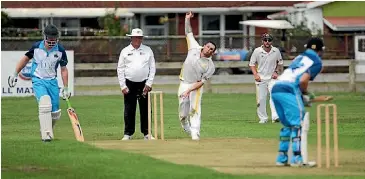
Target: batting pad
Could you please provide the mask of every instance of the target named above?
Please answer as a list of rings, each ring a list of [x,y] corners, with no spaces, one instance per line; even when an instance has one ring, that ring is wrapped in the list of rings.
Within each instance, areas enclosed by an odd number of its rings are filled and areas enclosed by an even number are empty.
[[[39,102],[39,117],[41,133],[42,140],[51,140],[53,137],[52,120],[52,116],[51,112],[52,108],[51,100],[50,96],[46,95],[42,96],[41,95]]]
[[[303,163],[306,164],[308,164],[308,150],[307,139],[309,128],[309,123],[310,125],[309,118],[309,112],[306,112],[304,116],[304,118],[302,124],[301,142],[301,154],[303,159]]]

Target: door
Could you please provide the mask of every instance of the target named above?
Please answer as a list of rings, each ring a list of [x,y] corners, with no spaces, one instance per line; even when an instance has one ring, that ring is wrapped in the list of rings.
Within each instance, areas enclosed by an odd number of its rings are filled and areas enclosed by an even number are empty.
[[[355,36],[355,60],[361,61],[360,62],[360,64],[356,65],[356,66],[355,70],[357,74],[365,74],[365,36]]]

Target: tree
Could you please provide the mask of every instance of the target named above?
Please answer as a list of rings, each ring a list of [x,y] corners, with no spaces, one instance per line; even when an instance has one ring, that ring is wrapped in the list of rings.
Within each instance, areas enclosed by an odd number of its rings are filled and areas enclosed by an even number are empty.
[[[1,11],[1,26],[2,28],[7,27],[11,27],[12,22],[11,21],[11,20],[6,12]]]
[[[298,24],[294,24],[294,23],[290,21],[288,17],[281,18],[276,20],[285,20],[291,23],[294,27],[293,29],[283,29],[285,30],[277,29],[271,29],[269,30],[272,35],[276,37],[280,37],[280,39],[281,43],[279,47],[284,54],[282,54],[285,58],[289,58],[291,57],[287,57],[287,53],[284,53],[288,50],[294,54],[304,50],[304,44],[307,40],[308,38],[313,36],[316,35],[321,35],[321,31],[319,27],[314,24],[312,24],[313,29],[309,29],[307,25],[307,20],[302,11],[301,16],[302,14],[302,19]]]
[[[124,29],[121,24],[120,19],[116,14],[116,10],[118,10],[115,8],[114,12],[108,13],[104,16],[99,18],[98,20],[99,26],[103,28],[105,30],[105,34],[100,34],[102,35],[115,36],[123,36],[127,33]]]

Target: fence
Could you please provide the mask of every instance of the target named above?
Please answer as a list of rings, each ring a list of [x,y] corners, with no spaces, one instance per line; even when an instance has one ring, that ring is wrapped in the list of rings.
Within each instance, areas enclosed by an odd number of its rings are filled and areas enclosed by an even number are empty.
[[[114,37],[92,36],[80,36],[78,37],[62,37],[61,42],[67,50],[74,50],[75,54],[76,63],[111,63],[117,61],[121,49],[128,45],[130,41],[128,37]],[[150,46],[153,50],[156,58],[159,62],[176,62],[184,60],[187,48],[185,36],[156,36],[154,37],[146,37],[143,43]],[[215,42],[217,45],[218,52],[233,51],[242,51],[246,52],[253,49],[261,44],[261,40],[259,36],[229,35],[231,36],[196,36],[197,41],[201,43],[205,42],[209,40]],[[340,34],[342,35],[323,36],[327,48],[324,58],[331,59],[354,59],[353,35]],[[290,36],[284,45],[280,41],[280,37],[275,37],[274,44],[272,45],[279,47],[283,53],[284,59],[289,59],[303,51],[305,43],[309,37],[305,36]],[[1,46],[2,50],[25,50],[29,49],[34,41],[43,39],[39,37],[2,37]],[[217,55],[213,57],[217,60],[219,56]],[[240,60],[246,60],[242,56]]]
[[[365,74],[356,74],[355,69],[356,65],[365,65],[365,61],[359,61],[351,59],[350,60],[344,59],[338,60],[327,60],[323,61],[324,68],[335,67],[344,67],[348,68],[348,73],[323,73],[319,75],[316,79],[314,83],[326,85],[330,83],[343,83],[347,84],[346,91],[356,92],[357,88],[357,84],[365,82]],[[229,85],[236,84],[249,84],[253,85],[254,81],[252,75],[232,75],[228,76],[224,75],[214,75],[212,79],[206,85],[206,92],[213,92],[212,85],[216,85],[225,84]],[[118,81],[116,77],[79,77],[75,80],[77,85],[84,86],[99,86],[117,85]],[[97,64],[93,63],[89,63],[87,64],[76,64],[75,69],[90,70],[113,70],[116,75],[116,63]],[[160,75],[155,77],[154,84],[159,85],[175,85],[179,84],[178,76],[164,75]],[[215,62],[216,68],[240,68],[248,66],[248,61],[241,62]],[[182,65],[182,62],[163,62],[155,64],[157,71],[164,69],[180,69]],[[287,67],[291,61],[287,60],[284,63],[284,67]]]
[[[101,86],[110,85],[118,86],[118,82],[116,76],[116,68],[120,50],[130,43],[129,38],[125,37],[101,37],[94,36],[90,37],[64,37],[60,40],[67,50],[74,50],[75,57],[75,86]],[[350,35],[338,35],[334,36],[323,36],[326,46],[326,52],[324,58],[329,60],[324,60],[325,69],[332,69],[329,73],[321,74],[316,80],[317,84],[342,83],[348,84],[345,90],[350,91],[356,91],[356,85],[365,81],[365,76],[362,74],[355,75],[355,64],[360,63],[354,60],[354,45],[353,41],[354,37]],[[187,46],[186,41],[184,36],[170,36],[166,37],[145,37],[144,44],[151,46],[154,52],[157,65],[157,71],[155,80],[155,84],[159,85],[168,84],[177,84],[179,81],[176,74],[179,73],[182,63],[185,59]],[[248,69],[248,52],[262,43],[259,36],[235,36],[196,36],[197,41],[201,43],[209,40],[216,43],[218,51],[214,58],[217,69]],[[304,50],[304,45],[308,37],[297,37],[291,37],[285,44],[281,45],[279,39],[275,39],[274,46],[280,46],[286,66],[293,57]],[[252,75],[239,74],[228,76],[215,75],[207,85],[206,90],[209,92],[215,92],[212,86],[222,84],[253,84],[253,80]],[[2,47],[2,51],[9,50],[25,50],[29,49],[34,41],[42,39],[38,37],[26,38],[3,37],[1,43]],[[224,60],[221,54],[226,52],[235,52],[241,56],[237,59],[229,59],[230,63]],[[343,73],[333,73],[344,68]],[[118,87],[112,88],[119,91]]]

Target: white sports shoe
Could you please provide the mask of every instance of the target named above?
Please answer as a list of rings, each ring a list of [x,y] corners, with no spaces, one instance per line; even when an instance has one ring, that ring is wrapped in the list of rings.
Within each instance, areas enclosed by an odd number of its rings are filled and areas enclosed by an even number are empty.
[[[316,162],[312,161],[310,161],[306,164],[302,163],[294,164],[290,164],[291,167],[310,167],[308,168],[315,167],[316,166]]]
[[[200,135],[196,133],[191,133],[192,140],[200,140]]]
[[[131,140],[132,136],[127,135],[123,135],[125,136],[121,139],[124,140]]]
[[[145,135],[144,138],[144,140],[149,140],[148,137],[148,135]],[[151,134],[151,140],[155,140],[155,139]]]
[[[269,121],[267,120],[260,120],[259,123],[262,124],[267,123]]]
[[[276,162],[276,166],[288,166],[290,165],[286,163]]]

